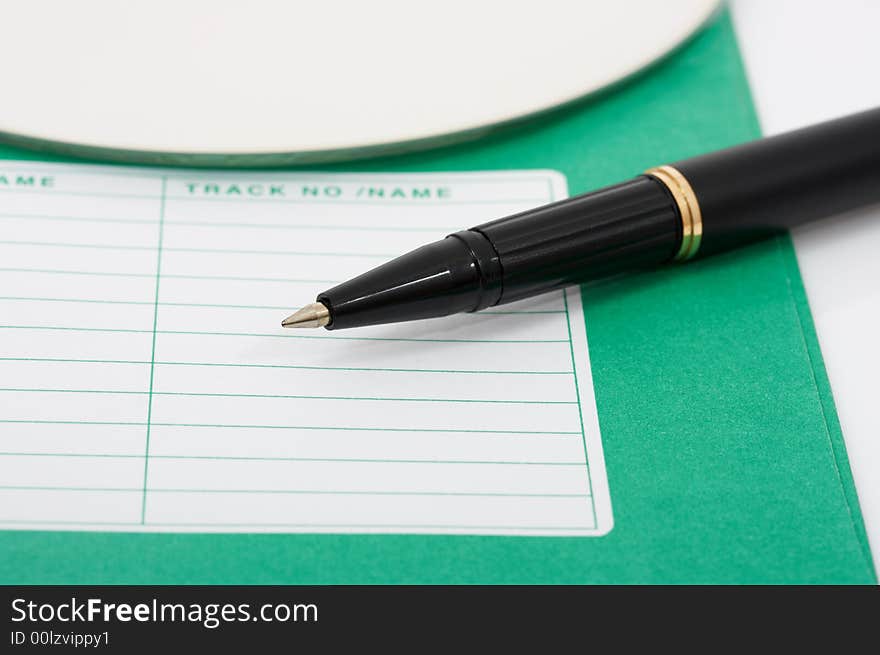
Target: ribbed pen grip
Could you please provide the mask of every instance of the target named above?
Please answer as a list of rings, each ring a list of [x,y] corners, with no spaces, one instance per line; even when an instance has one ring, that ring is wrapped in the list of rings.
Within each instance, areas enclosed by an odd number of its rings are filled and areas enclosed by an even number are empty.
[[[623,183],[472,228],[486,237],[498,253],[502,271],[502,293],[498,304],[508,303],[564,286],[638,268],[655,266],[673,259],[681,240],[681,222],[676,204],[666,187],[652,177],[642,176]]]

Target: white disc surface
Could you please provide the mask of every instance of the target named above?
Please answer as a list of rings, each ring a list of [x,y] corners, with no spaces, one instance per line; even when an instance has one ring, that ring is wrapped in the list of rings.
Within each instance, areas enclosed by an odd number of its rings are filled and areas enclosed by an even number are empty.
[[[429,142],[519,118],[590,94],[634,73],[679,45],[711,16],[717,0],[544,0],[537,2],[490,0],[421,0],[199,1],[29,0],[0,0],[0,60],[3,64],[0,130],[5,136],[101,150],[137,161],[159,153],[228,158],[288,156],[301,161],[341,158]]]

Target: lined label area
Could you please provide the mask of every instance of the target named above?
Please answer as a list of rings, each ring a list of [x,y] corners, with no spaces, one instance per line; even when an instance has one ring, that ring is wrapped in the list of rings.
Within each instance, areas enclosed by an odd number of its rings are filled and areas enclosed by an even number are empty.
[[[611,530],[612,516],[599,435],[579,290],[572,289],[474,315],[349,331],[292,331],[279,328],[280,318],[324,289],[400,253],[463,227],[565,197],[565,179],[553,172],[358,175],[294,173],[245,174],[3,162],[3,173],[52,180],[44,186],[0,190],[0,528],[13,529],[157,531],[438,533],[504,535],[601,535]]]

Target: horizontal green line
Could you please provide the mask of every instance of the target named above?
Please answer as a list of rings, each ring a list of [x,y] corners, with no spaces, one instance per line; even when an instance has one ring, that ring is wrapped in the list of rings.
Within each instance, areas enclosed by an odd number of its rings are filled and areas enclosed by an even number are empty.
[[[0,301],[52,302],[69,303],[86,303],[120,305],[140,305],[152,307],[157,303],[153,301],[118,300],[102,299],[71,298],[29,297],[1,296]],[[280,311],[291,310],[291,306],[240,305],[224,304],[202,303],[164,302],[159,301],[158,306],[170,306],[216,308],[276,310]]]
[[[38,297],[0,296],[0,301],[54,302],[75,303],[86,303],[154,306],[154,301],[114,300],[106,299],[70,298]],[[222,304],[210,303],[165,302],[159,301],[158,306],[200,307],[208,308],[250,309],[263,310],[275,310],[282,311],[291,309],[290,305],[282,306]],[[564,314],[564,310],[508,310],[504,311],[485,311],[479,315],[519,315],[542,314]]]
[[[115,526],[139,526],[144,525],[139,521],[124,522],[118,521],[100,521],[78,520],[37,519],[0,519],[0,524],[15,524],[38,525],[49,525],[53,524],[62,525],[92,525]]]
[[[58,191],[54,189],[47,191],[43,189],[7,188],[0,188],[0,191],[8,193],[35,193],[54,196],[75,196],[96,197],[100,198],[104,197],[121,198],[146,199],[159,201],[161,197],[161,192],[154,195],[111,193],[80,192],[78,191]]]
[[[23,214],[0,214],[0,219],[21,220],[35,220],[72,221],[92,222],[105,223],[146,225],[154,225],[158,227],[159,219],[126,219],[103,217],[86,217],[63,215]]]
[[[580,431],[540,431],[506,430],[454,429],[416,428],[351,427],[329,426],[271,425],[177,423],[153,422],[152,426],[177,427],[251,429],[296,430],[373,432],[409,432],[442,433],[512,434],[523,435],[581,435]],[[0,419],[0,423],[11,424],[72,424],[95,425],[139,426],[146,426],[147,422],[107,421],[66,420],[26,420]]]
[[[586,462],[562,462],[491,460],[433,460],[411,459],[369,458],[340,458],[229,456],[187,455],[165,455],[149,454],[150,459],[182,460],[283,462],[292,461],[337,463],[420,464],[456,465],[494,465],[517,466],[567,466],[586,467]],[[0,452],[0,457],[44,457],[144,459],[144,454],[75,453],[4,452]]]
[[[289,399],[300,399],[358,401],[422,402],[509,404],[566,405],[577,405],[577,401],[568,401],[473,399],[429,398],[377,397],[310,395],[263,394],[225,393],[191,392],[161,392],[153,390],[152,395],[157,396],[217,397],[232,398]],[[149,395],[149,391],[89,389],[13,388],[0,388],[0,392],[37,393],[65,393],[92,394]]]
[[[344,280],[288,278],[266,277],[219,276],[203,275],[173,274],[168,274],[163,272],[161,275],[162,279],[168,278],[177,279],[216,280],[252,282],[271,282],[294,283],[307,283],[338,284]]]
[[[63,269],[41,269],[14,267],[2,267],[0,272],[13,272],[28,273],[51,274],[76,275],[101,276],[118,277],[133,277],[155,279],[155,273],[139,273],[117,272],[86,271]]]
[[[490,315],[540,315],[565,314],[564,310],[484,310],[475,315],[481,316]]]
[[[45,525],[94,525],[127,527],[132,526],[177,529],[192,528],[250,528],[357,529],[399,529],[404,532],[409,529],[441,529],[479,531],[530,531],[534,532],[549,531],[585,531],[596,530],[595,526],[498,526],[435,524],[345,524],[313,523],[261,523],[257,522],[247,523],[213,523],[201,522],[197,523],[138,521],[125,522],[121,521],[58,520],[52,519],[35,520],[31,519],[0,519],[0,524]]]
[[[346,231],[387,232],[415,232],[438,233],[444,236],[456,228],[442,227],[421,226],[417,227],[407,226],[344,225],[324,224],[260,223],[212,221],[166,221],[166,226],[194,226],[215,228],[220,227],[239,228],[312,230]]]
[[[150,393],[146,390],[106,390],[84,389],[68,389],[46,388],[0,388],[0,392],[27,393],[73,393],[96,394],[142,395],[147,395]]]
[[[152,334],[153,330],[126,328],[92,328],[80,327],[58,326],[19,325],[0,325],[0,329],[44,330],[63,331],[98,332],[123,333],[148,334]]]
[[[248,425],[167,423],[153,422],[153,425],[172,427],[197,427],[220,428],[265,429],[288,429],[342,431],[401,432],[451,433],[503,434],[542,435],[580,435],[580,431],[545,431],[523,430],[498,430],[464,429],[414,428],[354,427],[310,426],[262,425]]]
[[[180,247],[163,247],[162,250],[172,252],[185,252],[231,254],[279,255],[290,256],[352,257],[391,259],[397,254],[346,253],[336,252],[277,251],[261,250],[190,248]],[[0,242],[0,245],[16,245],[50,247],[77,248],[121,250],[156,251],[157,246],[124,245],[85,243],[52,242],[30,241],[21,241],[11,240]]]
[[[437,201],[424,200],[388,199],[377,197],[360,197],[352,200],[332,198],[328,199],[288,198],[263,198],[255,196],[232,197],[202,196],[167,196],[168,201],[197,201],[226,202],[261,201],[282,204],[310,204],[331,206],[340,205],[379,206],[383,205],[394,206],[404,206],[441,207],[449,205],[505,205],[512,204],[535,205],[547,203],[547,198],[513,198],[486,200],[479,199],[463,200],[446,199]]]
[[[343,230],[377,232],[438,232],[447,233],[451,231],[449,227],[411,226],[338,225],[328,224],[255,223],[239,221],[235,222],[189,220],[191,221],[165,221],[166,227],[178,225],[185,226],[273,229],[299,229],[330,230],[334,231]],[[159,219],[130,219],[103,217],[58,215],[20,214],[0,214],[0,219],[21,220],[47,220],[52,221],[109,223],[113,224],[154,225],[158,227]]]
[[[166,195],[166,201],[182,201],[239,202],[257,202],[275,204],[363,205],[416,206],[435,206],[481,204],[536,204],[546,202],[547,198],[517,198],[490,200],[462,200],[446,199],[440,200],[426,199],[420,200],[398,199],[386,199],[382,197],[364,197],[354,200],[332,198],[328,199],[313,199],[306,197],[295,198],[287,197],[266,197],[245,195],[237,196],[184,196]],[[66,191],[23,188],[0,188],[0,192],[31,194],[37,193],[46,195],[103,198],[122,198],[154,200],[158,203],[162,197],[161,192],[154,195],[98,192]],[[406,182],[389,181],[389,182],[375,182],[375,184],[406,184]],[[295,183],[282,180],[277,183]],[[296,182],[302,184],[309,182]]]
[[[145,488],[83,487],[61,486],[30,486],[0,485],[0,490],[21,491],[129,492],[146,493],[205,493],[228,494],[325,495],[383,496],[494,497],[577,498],[590,498],[584,494],[522,493],[494,492],[451,492],[407,491],[316,490],[252,489],[168,488]]]
[[[146,422],[140,421],[98,421],[76,420],[52,420],[30,419],[0,419],[0,423],[7,424],[37,424],[60,425],[69,425],[71,424],[121,426],[146,426]]]
[[[260,337],[273,338],[335,340],[364,341],[413,342],[456,343],[568,343],[568,339],[562,340],[503,340],[453,339],[370,337],[348,337],[287,334],[226,332],[194,331],[163,330],[156,330],[156,334],[169,334],[211,336]],[[36,326],[0,325],[0,329],[60,330],[69,331],[100,332],[111,332],[153,334],[153,330],[117,328],[93,328],[58,326]]]
[[[348,367],[262,364],[196,362],[165,361],[156,360],[154,365],[205,367],[230,367],[253,368],[335,371],[387,372],[418,373],[465,374],[509,375],[572,375],[572,371],[512,371],[490,370],[438,369],[428,369]],[[47,362],[72,363],[140,364],[147,365],[152,363],[148,360],[115,360],[93,359],[47,358],[26,358],[0,357],[0,361]]]
[[[218,276],[174,274],[162,273],[161,278],[208,280],[221,280],[251,282],[261,282],[308,283],[337,284],[343,280],[310,279],[288,278],[262,277]],[[115,272],[88,271],[53,269],[11,268],[0,268],[0,272],[15,272],[49,274],[54,274],[119,277],[132,277],[145,278],[155,280],[155,273],[137,273]]]
[[[76,298],[71,299],[65,298],[35,297],[0,296],[0,301],[49,302],[82,303],[104,304],[125,305],[139,305],[154,306],[154,301],[148,301],[120,300]]]
[[[0,485],[0,490],[13,491],[74,491],[97,492],[132,492],[143,493],[143,488],[90,487],[51,486],[28,485],[26,486],[8,485]]]
[[[40,362],[51,363],[104,363],[108,364],[149,365],[151,360],[116,360],[94,359],[58,358],[43,358],[21,357],[0,357],[0,361]]]
[[[247,254],[262,255],[305,256],[336,257],[353,257],[389,259],[395,257],[401,253],[384,254],[348,252],[322,252],[288,251],[254,250],[236,249],[218,249],[196,248],[172,247],[163,247],[163,251],[180,252],[212,253],[227,254]]]
[[[89,243],[48,242],[38,241],[29,241],[8,240],[0,242],[0,245],[44,246],[49,247],[79,248],[102,249],[127,250],[152,251],[158,250],[158,246],[126,245],[103,244]]]
[[[285,369],[344,371],[381,372],[419,373],[498,375],[572,375],[573,371],[524,371],[445,369],[420,369],[369,367],[343,367],[321,366],[289,365],[265,364],[222,363],[192,362],[162,361],[156,360],[156,365],[187,366],[204,366]]]
[[[595,530],[595,526],[515,526],[503,525],[495,526],[448,524],[417,524],[411,523],[389,524],[368,523],[363,524],[301,523],[210,523],[206,522],[188,523],[147,522],[147,525],[158,527],[201,527],[208,528],[213,527],[220,528],[224,527],[303,528],[327,528],[382,529],[447,529],[470,530],[491,530],[495,531],[506,530],[541,531],[566,531]]]

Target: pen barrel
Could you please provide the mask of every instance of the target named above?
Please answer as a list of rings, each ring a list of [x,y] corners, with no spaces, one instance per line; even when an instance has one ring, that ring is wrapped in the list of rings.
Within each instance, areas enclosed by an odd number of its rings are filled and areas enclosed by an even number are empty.
[[[655,168],[635,179],[471,228],[426,245],[320,294],[316,300],[326,306],[331,316],[328,330],[444,316],[512,302],[581,282],[715,252],[766,237],[805,222],[880,202],[880,108],[842,119]]]
[[[880,108],[674,163],[672,167],[680,172],[690,185],[698,202],[702,221],[702,239],[696,256],[709,254],[779,233],[797,225],[875,203],[880,203]]]
[[[638,268],[651,267],[672,260],[682,238],[681,222],[676,204],[668,189],[656,179],[643,176],[629,181],[471,228],[489,241],[497,255],[502,273],[501,294],[496,304],[508,303],[561,287]]]

